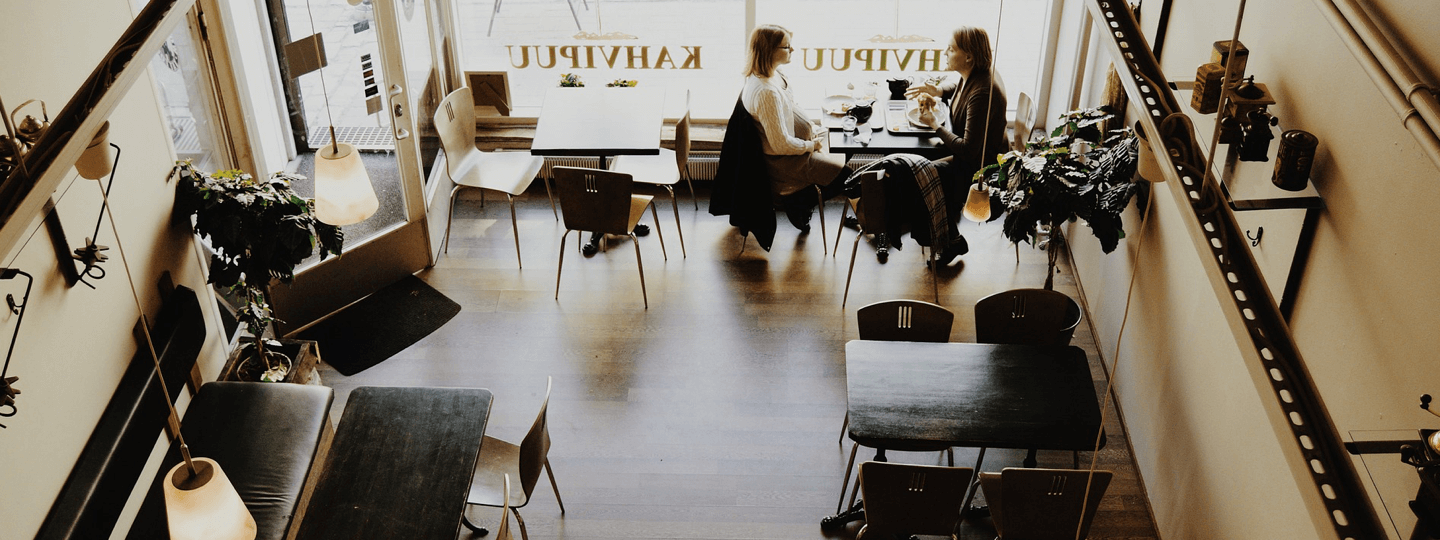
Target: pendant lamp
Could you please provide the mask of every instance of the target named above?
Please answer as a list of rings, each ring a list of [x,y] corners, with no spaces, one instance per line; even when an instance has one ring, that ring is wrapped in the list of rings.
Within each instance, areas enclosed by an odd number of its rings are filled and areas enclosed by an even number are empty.
[[[991,216],[991,211],[989,190],[981,182],[975,182],[971,187],[968,193],[967,201],[962,213],[964,217],[974,222],[981,223],[988,221]]]
[[[184,438],[184,426],[175,431],[182,460],[168,472],[162,488],[166,510],[169,535],[172,539],[253,540],[257,534],[256,523],[233,485],[214,460],[192,456]],[[103,215],[108,215],[134,304],[139,312],[143,330],[151,328],[146,313],[141,304],[121,238],[113,216],[113,207],[108,200],[108,190],[96,182],[102,198]],[[142,331],[147,349],[153,361],[161,395],[166,404],[172,425],[180,426],[178,414],[170,395],[150,331]]]
[[[329,122],[330,144],[316,152],[314,163],[314,175],[316,218],[321,222],[336,226],[350,225],[365,220],[378,210],[378,199],[358,152],[349,144],[341,143],[337,140],[322,67],[320,74],[327,118]],[[312,33],[315,33],[313,22],[313,13],[307,0],[306,7],[310,14]],[[322,58],[319,40],[315,40],[316,58]]]
[[[82,178],[93,180],[100,180],[111,173],[113,154],[108,143],[108,130],[109,124],[108,120],[102,124],[90,143],[77,161],[75,167]]]
[[[257,534],[256,523],[226,475],[215,461],[202,457],[193,459],[195,470],[193,474],[183,461],[170,470],[163,485],[163,491],[170,537],[174,540],[253,540]]]

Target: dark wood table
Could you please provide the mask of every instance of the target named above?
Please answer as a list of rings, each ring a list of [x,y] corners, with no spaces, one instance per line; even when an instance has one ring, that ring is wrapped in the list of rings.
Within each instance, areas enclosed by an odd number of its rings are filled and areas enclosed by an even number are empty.
[[[1045,347],[993,344],[894,342],[853,340],[846,344],[846,364],[850,422],[848,436],[859,444],[876,449],[906,450],[920,443],[942,443],[948,446],[1082,451],[1095,449],[1097,431],[1103,448],[1099,405],[1085,352],[1074,345]]]
[[[532,155],[549,156],[598,156],[601,161],[601,168],[606,168],[608,157],[619,155],[659,155],[665,95],[664,88],[639,86],[634,87],[555,87],[547,92],[531,148]]]
[[[908,153],[920,155],[927,158],[936,159],[947,156],[949,152],[933,134],[900,134],[892,133],[884,128],[887,113],[885,100],[876,102],[870,123],[860,127],[861,133],[868,129],[872,136],[869,144],[862,144],[853,136],[834,126],[835,122],[821,121],[829,130],[829,152],[845,154],[847,160],[857,154],[881,154]],[[874,129],[870,126],[879,126],[881,129]],[[949,122],[947,117],[945,121],[947,128]]]
[[[300,527],[298,539],[452,539],[457,537],[493,398],[490,390],[469,388],[394,387],[359,387],[351,392],[328,455]]]

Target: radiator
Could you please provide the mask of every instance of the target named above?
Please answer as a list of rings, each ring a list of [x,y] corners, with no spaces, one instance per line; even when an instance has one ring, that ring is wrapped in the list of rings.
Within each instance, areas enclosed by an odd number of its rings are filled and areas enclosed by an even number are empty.
[[[697,151],[690,154],[688,162],[691,180],[713,181],[718,168],[719,152],[713,151]],[[569,156],[557,157],[546,157],[540,174],[540,178],[553,179],[552,169],[556,166],[598,168],[599,164],[598,158],[590,157],[573,157]],[[862,154],[853,156],[849,162],[851,169],[857,169],[885,156],[882,155],[870,155]]]

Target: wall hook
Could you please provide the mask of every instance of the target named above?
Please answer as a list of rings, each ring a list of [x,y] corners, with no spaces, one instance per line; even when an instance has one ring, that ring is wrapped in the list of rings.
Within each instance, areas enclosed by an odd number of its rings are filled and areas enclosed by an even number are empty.
[[[1253,247],[1258,247],[1263,237],[1264,229],[1263,231],[1263,227],[1257,227],[1254,236],[1251,235],[1249,230],[1245,231],[1246,236],[1250,241],[1250,245]]]

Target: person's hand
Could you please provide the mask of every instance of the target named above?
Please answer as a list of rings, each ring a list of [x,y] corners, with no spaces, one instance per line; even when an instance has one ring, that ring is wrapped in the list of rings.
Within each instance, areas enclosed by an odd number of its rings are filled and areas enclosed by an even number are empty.
[[[918,85],[913,85],[906,89],[905,93],[906,99],[913,99],[922,93],[931,95],[937,98],[942,97],[943,93],[939,87],[931,81],[926,82]]]
[[[824,150],[824,146],[828,139],[828,132],[822,131],[814,136],[811,140],[815,142],[815,151],[820,152]]]
[[[939,117],[932,111],[925,111],[918,114],[918,121],[931,129],[938,129],[942,126]]]

